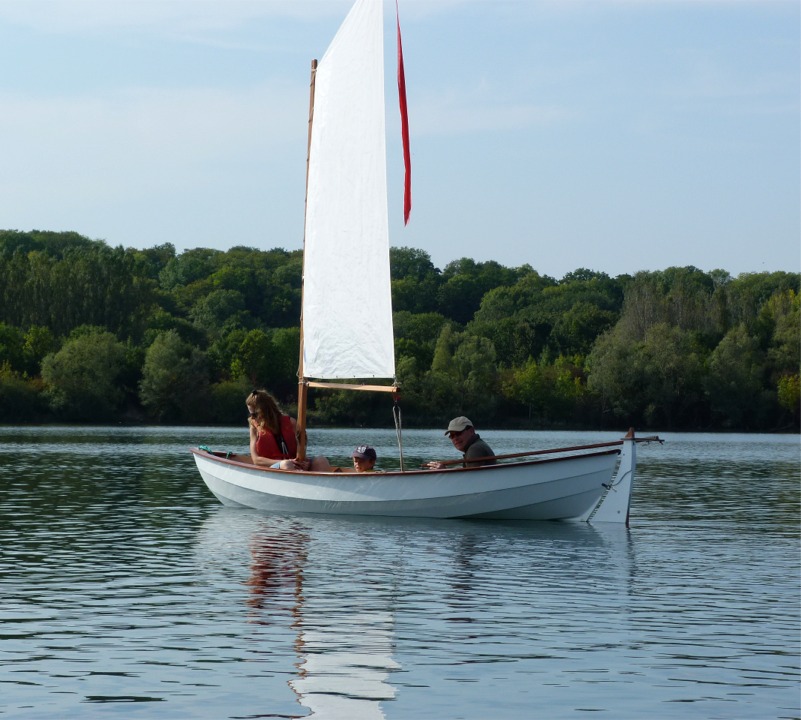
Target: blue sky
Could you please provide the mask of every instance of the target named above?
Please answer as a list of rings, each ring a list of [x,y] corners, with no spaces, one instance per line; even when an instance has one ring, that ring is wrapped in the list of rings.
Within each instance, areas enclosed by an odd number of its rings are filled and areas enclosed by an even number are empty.
[[[390,243],[427,250],[437,268],[463,256],[513,267],[526,264],[557,279],[580,266],[614,275],[689,265],[738,273],[801,269],[800,13],[798,0],[399,0],[406,64],[413,167],[413,209],[409,226],[402,225],[402,171],[394,80],[394,3],[386,3]],[[73,231],[120,246],[149,247],[171,241],[177,249],[236,246],[301,248],[310,59],[321,57],[352,2],[345,0],[0,0],[0,229]]]

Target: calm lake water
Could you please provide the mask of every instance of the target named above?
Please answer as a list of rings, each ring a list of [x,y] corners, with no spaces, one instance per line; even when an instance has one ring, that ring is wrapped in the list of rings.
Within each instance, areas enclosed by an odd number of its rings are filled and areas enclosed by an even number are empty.
[[[435,719],[578,718],[800,718],[800,648],[799,436],[662,434],[666,445],[641,446],[630,528],[562,524],[273,516],[222,507],[204,486],[186,448],[195,444],[245,451],[245,428],[0,428],[0,718],[431,718]],[[310,431],[310,449],[343,463],[354,445],[367,441],[376,446],[383,467],[393,466],[395,432]],[[497,453],[617,439],[619,433],[482,432]],[[456,456],[442,431],[405,431],[406,463]]]

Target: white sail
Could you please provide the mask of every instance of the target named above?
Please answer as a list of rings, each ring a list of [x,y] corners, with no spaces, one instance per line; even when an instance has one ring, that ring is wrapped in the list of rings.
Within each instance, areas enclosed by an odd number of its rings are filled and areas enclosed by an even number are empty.
[[[387,207],[383,35],[383,0],[357,0],[317,67],[309,161],[304,256],[303,325],[303,376],[322,379],[395,378],[390,282]]]

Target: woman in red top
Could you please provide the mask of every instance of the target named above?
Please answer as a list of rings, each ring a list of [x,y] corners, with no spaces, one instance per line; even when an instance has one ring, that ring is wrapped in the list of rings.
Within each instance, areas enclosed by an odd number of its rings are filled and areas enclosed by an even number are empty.
[[[297,460],[297,425],[295,419],[282,413],[276,401],[271,394],[264,390],[253,390],[246,400],[249,413],[250,449],[252,462],[257,465],[264,465],[289,470],[330,470],[330,465],[325,457]]]

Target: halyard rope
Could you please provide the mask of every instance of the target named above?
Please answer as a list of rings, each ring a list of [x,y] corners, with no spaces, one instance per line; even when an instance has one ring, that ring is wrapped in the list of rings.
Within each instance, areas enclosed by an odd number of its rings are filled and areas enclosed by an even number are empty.
[[[393,415],[399,451],[400,468],[403,473],[404,470],[404,459],[403,455],[402,432],[401,411],[399,403],[399,395],[393,395],[394,400],[393,411]]]

